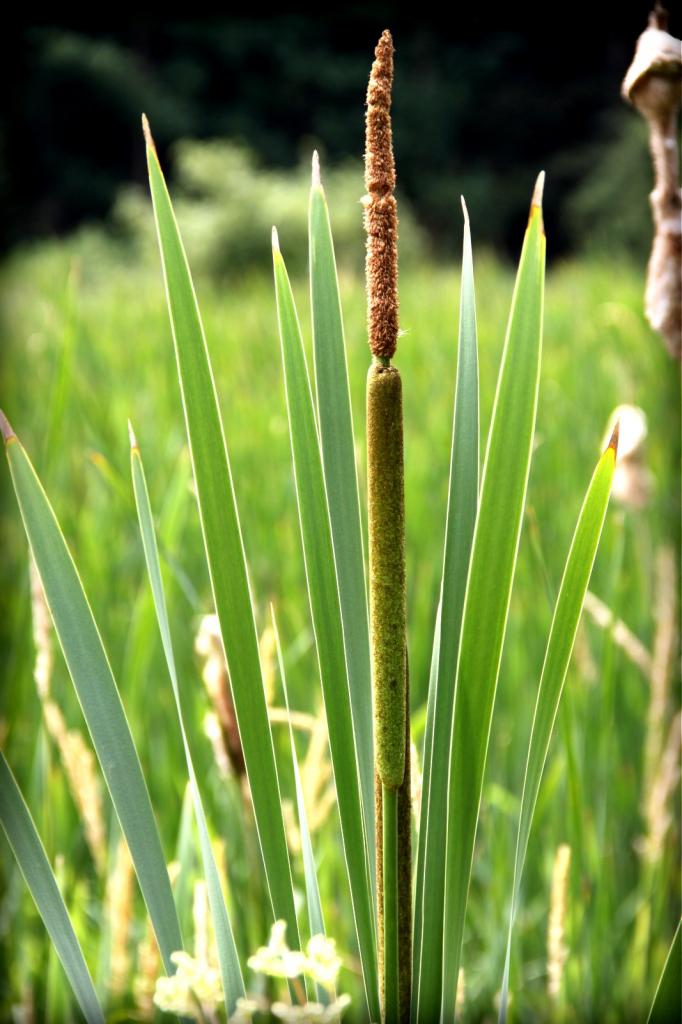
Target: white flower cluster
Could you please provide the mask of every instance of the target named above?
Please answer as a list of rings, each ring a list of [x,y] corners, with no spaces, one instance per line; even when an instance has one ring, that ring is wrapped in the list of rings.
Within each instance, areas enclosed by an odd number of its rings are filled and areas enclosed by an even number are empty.
[[[314,1002],[292,1005],[282,1002],[274,1002],[269,1009],[276,1018],[289,1024],[337,1024],[351,1001],[347,994],[335,998],[335,983],[341,964],[334,941],[321,934],[313,936],[307,944],[305,952],[288,949],[286,941],[286,922],[278,921],[273,925],[268,945],[260,948],[248,961],[249,967],[256,972],[280,979],[294,979],[304,975],[326,991],[329,997],[328,1003]],[[195,958],[182,951],[172,953],[171,959],[178,969],[172,977],[158,977],[153,1001],[160,1010],[198,1019],[211,1015],[224,999],[219,971],[202,959]],[[260,997],[238,998],[236,1008],[229,1020],[229,1024],[251,1024],[255,1014],[267,1012],[267,1002]]]
[[[183,951],[175,951],[170,958],[177,968],[176,973],[169,977],[164,976],[157,979],[154,997],[154,1002],[161,1010],[199,1019],[207,1012],[211,1013],[223,999],[222,986],[219,971],[201,960],[196,959]]]
[[[316,1002],[294,1005],[275,1001],[270,1008],[273,1015],[288,1024],[336,1024],[351,1001],[347,994],[334,999],[334,988],[341,965],[341,960],[336,951],[335,942],[322,934],[314,935],[307,944],[305,952],[289,949],[286,940],[286,921],[278,921],[273,925],[267,946],[261,947],[248,961],[249,967],[256,972],[275,978],[290,979],[305,976],[312,980],[329,994],[330,1002],[326,1005]],[[244,1014],[247,1001],[240,1001],[245,1006],[239,1006],[229,1024],[245,1024],[250,1018]]]
[[[321,934],[315,935],[309,940],[305,952],[290,950],[286,942],[286,921],[280,920],[273,924],[268,945],[260,948],[248,961],[249,967],[256,972],[275,977],[289,979],[305,975],[328,990],[333,990],[341,964],[341,960],[336,951],[335,941]]]

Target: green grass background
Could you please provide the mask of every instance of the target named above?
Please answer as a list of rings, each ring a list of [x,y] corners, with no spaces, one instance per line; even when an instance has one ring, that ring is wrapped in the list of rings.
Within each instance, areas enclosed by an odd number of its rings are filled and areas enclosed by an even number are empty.
[[[212,610],[160,272],[154,262],[127,263],[68,242],[52,242],[14,255],[2,269],[2,405],[36,465],[70,544],[108,650],[141,758],[168,858],[175,857],[186,774],[171,690],[158,637],[134,511],[126,421],[131,417],[141,446],[165,560],[171,623],[197,768],[213,829],[226,840],[229,898],[242,957],[266,940],[269,925],[260,874],[250,858],[235,787],[220,783],[200,724],[208,705],[192,645],[199,615]],[[526,516],[493,726],[463,955],[467,984],[466,1020],[491,1019],[502,972],[519,798],[535,696],[551,614],[544,574],[556,589],[582,499],[613,407],[624,401],[642,406],[650,424],[644,455],[653,480],[650,504],[642,511],[611,505],[591,586],[650,648],[654,637],[654,560],[662,543],[679,548],[679,375],[642,313],[643,270],[618,257],[553,264],[548,275],[539,413],[527,508],[537,523],[545,568],[532,550]],[[517,1020],[546,1020],[545,942],[552,861],[559,842],[573,847],[567,921],[567,999],[585,1019],[635,1020],[648,1005],[679,915],[679,816],[674,813],[664,858],[647,882],[635,847],[644,829],[640,810],[648,682],[606,634],[587,622],[583,633],[597,672],[591,681],[574,657],[536,813],[515,940],[512,986]],[[292,707],[315,712],[321,701],[303,573],[272,281],[267,271],[196,282],[216,379],[261,629],[274,601],[283,642]],[[420,745],[441,560],[455,373],[459,272],[456,266],[409,262],[400,280],[402,335],[397,358],[404,381],[408,604],[413,734]],[[2,470],[0,636],[3,651],[0,708],[4,746],[51,856],[65,854],[65,890],[92,969],[105,985],[106,963],[102,895],[56,753],[45,738],[33,676],[27,550],[6,470]],[[42,998],[48,943],[3,840],[1,852],[0,1018],[29,982]],[[513,281],[513,269],[474,247],[480,352],[482,439],[486,438]],[[336,814],[313,837],[328,930],[348,959],[340,990],[359,994]],[[364,495],[364,391],[367,362],[363,279],[346,271],[341,280],[360,483]],[[52,690],[71,727],[85,728],[63,663],[58,656]],[[644,959],[632,951],[633,930],[642,902],[653,900],[652,941]],[[285,795],[294,796],[285,729],[273,726]],[[307,282],[300,277],[293,285],[309,342]],[[138,905],[133,940],[143,935],[144,917]],[[574,747],[576,771],[568,772],[567,737]],[[302,865],[295,863],[296,883],[303,893]],[[179,908],[188,927],[191,902]]]

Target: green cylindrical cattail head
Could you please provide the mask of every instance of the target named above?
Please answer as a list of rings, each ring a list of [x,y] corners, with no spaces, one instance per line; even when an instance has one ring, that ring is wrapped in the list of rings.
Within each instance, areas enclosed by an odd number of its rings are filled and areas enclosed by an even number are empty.
[[[406,678],[406,601],[405,578],[402,394],[400,374],[395,367],[372,364],[369,370],[367,388],[368,511],[369,519],[371,652],[374,693],[376,768],[383,785],[393,788],[402,784],[405,768]]]

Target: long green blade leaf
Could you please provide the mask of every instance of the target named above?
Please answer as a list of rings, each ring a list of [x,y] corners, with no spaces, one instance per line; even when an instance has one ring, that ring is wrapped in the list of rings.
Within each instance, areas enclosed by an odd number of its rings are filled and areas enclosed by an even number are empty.
[[[456,990],[473,853],[496,688],[513,581],[530,466],[538,396],[542,327],[545,245],[541,208],[542,175],[538,180],[519,265],[492,418],[471,555],[459,649],[449,781],[441,1018],[454,1019]]]
[[[366,995],[371,1019],[379,1020],[376,950],[370,867],[364,826],[358,764],[353,729],[339,596],[319,441],[310,384],[299,324],[287,272],[273,231],[273,259],[279,323],[296,490],[310,605],[325,704],[345,857]]]
[[[197,823],[208,896],[215,934],[218,958],[228,1017],[236,1008],[237,999],[246,995],[235,943],[222,892],[220,880],[214,857],[198,783],[192,760],[183,714],[158,551],[145,475],[141,456],[131,428],[131,466],[134,492],[147,569],[152,589],[154,603],[162,644],[171,681],[182,738]]]
[[[213,595],[220,626],[271,902],[275,918],[286,920],[290,942],[299,939],[275,758],[263,685],[249,580],[229,462],[209,355],[189,267],[156,151],[147,128],[147,156],[150,182],[186,425],[197,492],[198,505]]]
[[[682,1019],[682,947],[681,934],[682,923],[678,924],[657,988],[649,1015],[646,1024],[666,1024]]]
[[[0,751],[0,820],[21,871],[31,893],[84,1016],[88,1024],[104,1024],[104,1016],[84,957],[58,886],[29,810],[4,755]]]
[[[501,1024],[506,1020],[512,931],[517,910],[521,880],[535,808],[558,709],[584,601],[606,514],[615,464],[617,439],[615,435],[597,464],[584,500],[569,552],[556,604],[545,655],[535,708],[526,767],[517,837],[512,898],[499,1017]]]
[[[310,936],[326,934],[316,868],[307,816],[290,712],[288,691],[278,630],[274,612],[272,608],[272,618],[279,670],[283,689],[288,720],[289,735],[294,775],[298,817],[309,923]],[[318,1001],[324,1004],[329,1001],[324,987],[317,983],[316,988]]]
[[[441,976],[448,778],[447,770],[451,737],[456,672],[465,590],[478,501],[479,441],[477,342],[473,263],[469,219],[463,202],[464,223],[457,374],[452,436],[450,472],[438,632],[438,652],[429,689],[422,804],[417,862],[413,970],[413,1009],[420,1021],[426,1007],[435,1006]]]
[[[413,905],[413,951],[412,974],[412,999],[411,1014],[416,1019],[419,980],[418,965],[421,960],[421,950],[423,934],[422,917],[424,898],[425,874],[423,867],[425,854],[426,836],[422,833],[421,812],[417,841],[417,852],[415,866],[415,879]],[[433,744],[436,685],[439,657],[441,614],[441,602],[439,601],[436,614],[429,677],[429,683],[422,758],[423,765],[431,764]],[[422,783],[422,802],[428,798]]]
[[[166,865],[146,785],[125,714],[107,656],[77,571],[51,506],[26,453],[9,427],[4,427],[7,454],[14,486],[26,532],[58,636],[112,800],[128,845],[167,971],[172,974],[171,953],[182,948],[182,941]]]
[[[351,407],[341,306],[329,215],[324,192],[319,179],[319,165],[315,153],[309,212],[310,279],[314,362],[319,430],[341,609],[353,724],[361,782],[365,828],[371,846],[374,835],[374,764],[368,612],[358,485],[355,458]],[[370,855],[370,866],[374,877],[375,859]]]

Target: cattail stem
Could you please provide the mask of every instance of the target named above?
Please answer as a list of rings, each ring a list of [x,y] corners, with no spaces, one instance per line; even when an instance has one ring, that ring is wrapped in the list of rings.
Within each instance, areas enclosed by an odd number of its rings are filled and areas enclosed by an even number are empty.
[[[367,378],[367,423],[370,613],[370,638],[374,702],[378,924],[378,957],[382,989],[382,1016],[385,1024],[395,1024],[408,1018],[410,999],[411,867],[411,825],[409,779],[409,729],[407,682],[403,437],[402,386],[399,372],[391,363],[398,337],[397,258],[397,216],[394,192],[395,178],[390,109],[393,72],[393,46],[390,34],[384,31],[376,48],[367,95],[364,220],[367,234],[366,263],[369,343],[374,358]]]
[[[387,1024],[397,1024],[399,1011],[398,960],[398,838],[397,815],[398,791],[393,788],[384,786],[382,790],[383,876],[384,932],[383,964],[384,1018]]]
[[[406,716],[405,755],[405,771],[403,781],[397,792],[397,830],[398,844],[397,853],[398,903],[398,966],[399,1010],[398,1021],[402,1024],[409,1024],[410,1013],[412,963],[412,902],[410,898],[412,871],[412,832],[411,743],[409,716]],[[383,832],[383,788],[378,773],[375,777],[375,811],[377,862],[376,866],[377,888],[377,901],[379,910],[378,949],[378,970],[381,988],[381,1004],[384,1005],[384,958],[383,939],[384,935]],[[407,664],[407,683],[406,706],[409,710],[409,664]]]
[[[411,896],[412,874],[412,796],[411,741],[409,717],[409,665],[406,657],[405,771],[402,784],[398,790],[397,809],[398,850],[397,857],[398,889],[398,950],[399,1024],[409,1024],[411,995],[412,961],[412,900]]]

